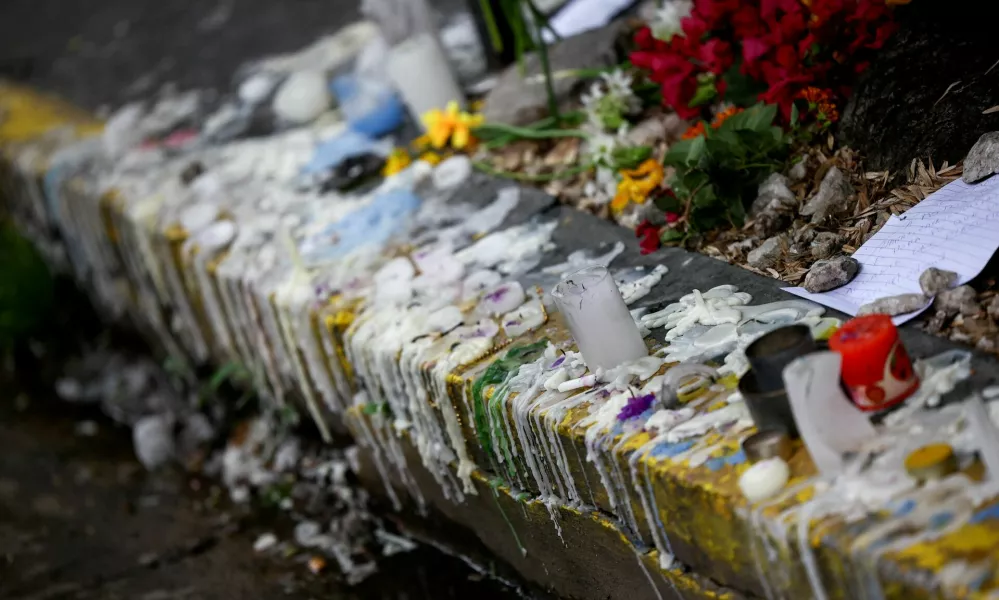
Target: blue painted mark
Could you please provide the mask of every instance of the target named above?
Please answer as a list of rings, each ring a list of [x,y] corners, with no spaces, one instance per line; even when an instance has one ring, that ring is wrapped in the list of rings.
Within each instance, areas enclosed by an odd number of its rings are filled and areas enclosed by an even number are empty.
[[[652,456],[658,458],[671,458],[685,452],[694,446],[695,442],[690,440],[674,443],[664,443],[656,446],[650,454]]]
[[[916,501],[912,499],[907,499],[899,503],[893,510],[893,516],[898,517],[904,517],[911,513],[917,505]]]
[[[724,458],[726,463],[733,466],[747,462],[747,458],[743,450],[740,448],[738,451]]]
[[[726,464],[726,459],[723,457],[714,457],[716,458],[711,458],[706,461],[705,465],[709,470],[713,471],[717,471]]]
[[[992,578],[993,574],[990,570],[987,570],[981,574],[970,582],[969,582],[968,586],[971,591],[976,591],[980,590],[983,585]]]
[[[999,504],[995,504],[979,511],[972,516],[969,523],[976,524],[988,520],[999,519]]]
[[[952,521],[954,517],[953,513],[949,511],[945,511],[934,514],[929,521],[929,526],[934,529],[938,529],[944,527]]]

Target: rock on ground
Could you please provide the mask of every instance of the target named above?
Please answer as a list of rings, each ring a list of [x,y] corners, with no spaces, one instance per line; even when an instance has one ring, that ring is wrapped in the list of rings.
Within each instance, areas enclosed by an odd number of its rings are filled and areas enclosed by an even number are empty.
[[[959,314],[963,316],[968,316],[975,315],[982,309],[977,300],[977,293],[971,286],[965,285],[953,289],[944,291],[938,294],[935,302],[937,309],[944,312],[949,315]]]
[[[942,270],[934,267],[930,267],[921,274],[919,280],[921,288],[924,294],[931,297],[951,288],[957,282],[958,274],[952,271]]]
[[[801,210],[802,215],[811,216],[811,223],[816,224],[820,223],[830,216],[845,209],[849,198],[853,191],[852,186],[848,179],[838,167],[833,166],[826,173],[816,193],[805,205]]]
[[[976,183],[989,177],[999,171],[999,131],[994,131],[982,135],[970,150],[964,162],[962,179],[967,183]]]
[[[776,264],[782,253],[785,240],[783,235],[778,235],[770,238],[766,240],[757,248],[748,253],[747,260],[748,264],[754,268],[763,269],[772,267]]]
[[[501,76],[497,84],[486,98],[482,113],[487,121],[523,125],[544,117],[548,112],[546,90],[539,57],[534,53],[525,58],[525,67],[523,76],[519,64],[510,65]],[[549,47],[549,58],[552,72],[574,69],[588,69],[608,67],[617,63],[616,43],[624,30],[624,22],[618,21],[606,27],[594,30],[561,41]],[[557,78],[553,83],[556,95],[561,103],[573,96],[583,81],[578,75]]]
[[[810,247],[813,258],[818,259],[825,259],[830,257],[841,249],[843,242],[841,236],[835,233],[829,232],[819,232],[810,243]]]
[[[818,261],[814,263],[805,277],[803,287],[808,291],[814,293],[820,293],[841,287],[853,279],[859,271],[860,263],[852,257],[842,256],[831,259]]]
[[[904,294],[882,298],[861,306],[857,314],[859,316],[871,314],[885,314],[890,316],[894,316],[909,313],[924,308],[930,300],[922,294],[912,294]]]
[[[755,216],[765,212],[775,212],[794,208],[797,203],[796,195],[788,188],[788,178],[779,173],[772,173],[759,185],[757,197],[752,204],[750,210],[750,215]]]
[[[999,296],[994,296],[987,305],[986,309],[989,316],[994,320],[999,321]]]

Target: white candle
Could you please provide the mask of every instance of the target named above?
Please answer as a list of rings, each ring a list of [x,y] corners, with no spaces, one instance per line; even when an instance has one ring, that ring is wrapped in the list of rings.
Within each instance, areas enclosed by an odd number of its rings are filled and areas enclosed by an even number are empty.
[[[464,95],[456,80],[446,57],[434,33],[428,31],[418,33],[390,49],[386,66],[390,78],[399,91],[413,118],[418,122],[423,114],[433,109],[443,110],[450,101],[457,101],[460,105],[464,105]]]
[[[592,371],[600,368],[606,370],[614,368],[621,364],[647,356],[647,348],[613,278],[606,268],[597,266],[583,269],[567,275],[552,291],[552,296],[564,317],[588,368]]]

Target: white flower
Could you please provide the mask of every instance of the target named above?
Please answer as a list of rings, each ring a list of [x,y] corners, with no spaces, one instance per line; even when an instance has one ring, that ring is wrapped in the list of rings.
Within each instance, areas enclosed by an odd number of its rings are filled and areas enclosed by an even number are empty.
[[[662,7],[656,12],[655,17],[651,25],[651,29],[654,37],[662,41],[670,41],[674,35],[682,35],[682,20],[690,15],[693,7],[692,0],[666,0]]]
[[[627,124],[622,124],[615,134],[610,134],[598,129],[592,129],[585,152],[590,161],[598,165],[604,165],[609,166],[613,164],[613,154],[616,148],[628,146],[627,136],[629,129]]]
[[[600,205],[609,203],[616,193],[618,178],[616,173],[612,169],[602,166],[597,168],[595,180],[587,182],[583,191],[585,196],[595,204]]]
[[[588,92],[582,95],[581,99],[588,123],[594,130],[603,131],[616,129],[625,121],[625,117],[634,113],[641,108],[640,101],[631,88],[632,78],[618,68],[613,71],[602,74],[601,81],[592,84]]]

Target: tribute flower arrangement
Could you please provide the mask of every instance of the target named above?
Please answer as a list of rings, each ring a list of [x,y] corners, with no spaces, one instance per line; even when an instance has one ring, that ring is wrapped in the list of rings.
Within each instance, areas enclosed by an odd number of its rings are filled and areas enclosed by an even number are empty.
[[[722,100],[747,107],[758,100],[778,106],[785,123],[791,120],[793,103],[806,88],[814,87],[829,94],[827,101],[840,100],[848,95],[853,77],[868,67],[872,53],[881,48],[894,29],[890,9],[884,0],[695,0],[689,4],[689,15],[680,20],[681,31],[665,40],[657,38],[649,26],[639,30],[635,38],[636,50],[629,56],[633,65],[648,72],[650,79],[661,86],[663,103],[688,120],[702,115],[711,104]]]

